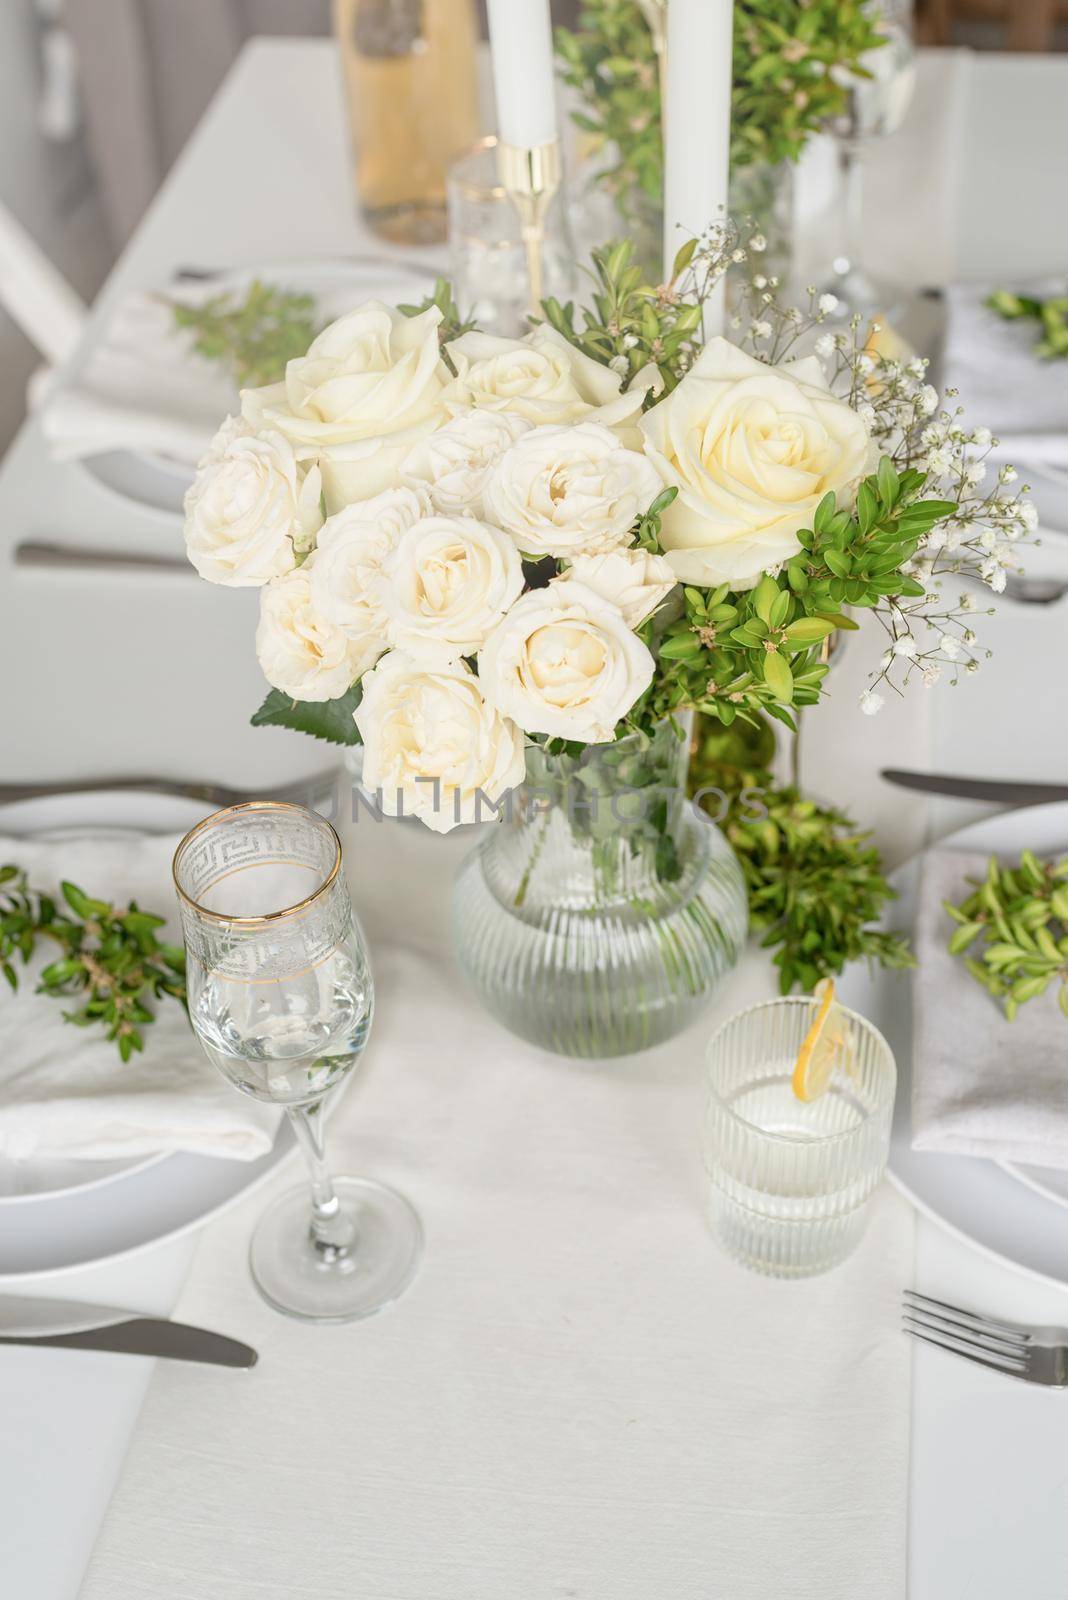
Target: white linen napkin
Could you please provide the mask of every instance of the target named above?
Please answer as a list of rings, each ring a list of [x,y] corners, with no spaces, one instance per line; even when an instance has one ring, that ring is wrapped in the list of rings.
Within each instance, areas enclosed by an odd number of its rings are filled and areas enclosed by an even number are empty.
[[[954,924],[942,907],[943,900],[958,902],[969,890],[967,878],[984,878],[988,857],[966,852],[933,849],[924,857],[915,938],[918,966],[914,979],[914,1037],[912,1117],[913,1149],[1068,1168],[1068,1022],[1057,1006],[1054,983],[1046,994],[1022,1006],[1014,1022],[1007,1021],[996,1002],[968,974],[959,958],[949,956],[947,945]]]
[[[160,293],[132,291],[119,300],[84,358],[79,351],[68,372],[59,374],[41,414],[42,429],[56,459],[77,459],[117,450],[163,455],[179,465],[196,466],[225,416],[238,411],[239,391],[223,366],[195,353],[192,334],[175,326],[170,299],[193,305],[219,293],[243,294],[259,274],[251,270],[197,283],[180,282]],[[294,291],[314,293],[318,320],[324,325],[372,297],[390,304],[419,302],[432,285],[432,273],[369,259],[364,262],[310,263],[302,270],[298,263],[289,273],[273,269],[262,273],[265,280]]]
[[[1011,460],[1021,472],[1046,464],[1068,469],[1068,361],[1043,361],[1033,352],[1039,325],[1030,321],[1008,321],[983,305],[991,286],[959,285],[948,289],[944,374],[944,385],[958,389],[968,425],[983,424],[1001,441],[997,460]],[[1025,284],[1002,285],[1016,291],[1041,297],[1066,292],[1064,278]]]
[[[117,450],[160,454],[193,467],[206,450],[221,421],[238,408],[238,390],[223,367],[196,354],[189,331],[177,329],[171,308],[160,295],[138,292],[122,297],[83,363],[76,363],[69,376],[60,375],[41,414],[42,429],[56,459],[77,459]]]
[[[157,1019],[144,1030],[145,1049],[124,1064],[100,1030],[76,1027],[63,1021],[64,1002],[35,992],[37,972],[58,954],[53,942],[43,939],[30,966],[17,961],[18,992],[0,991],[0,1159],[57,1158],[112,1159],[180,1150],[250,1161],[270,1150],[281,1112],[239,1093],[206,1061],[181,1005],[169,998],[152,1003]],[[122,835],[37,839],[0,837],[0,863],[12,862],[26,869],[32,887],[58,894],[61,879],[75,883],[92,896],[117,903],[135,900],[142,909],[168,918],[167,938],[179,941],[170,868],[177,836]]]

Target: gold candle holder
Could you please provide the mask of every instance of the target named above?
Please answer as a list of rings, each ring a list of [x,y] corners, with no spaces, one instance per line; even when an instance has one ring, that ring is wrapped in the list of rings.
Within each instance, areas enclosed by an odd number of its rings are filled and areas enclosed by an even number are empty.
[[[501,184],[519,214],[522,238],[526,253],[531,309],[536,310],[542,298],[542,251],[547,210],[561,182],[562,166],[559,140],[532,147],[513,146],[500,141],[497,146],[497,167]]]

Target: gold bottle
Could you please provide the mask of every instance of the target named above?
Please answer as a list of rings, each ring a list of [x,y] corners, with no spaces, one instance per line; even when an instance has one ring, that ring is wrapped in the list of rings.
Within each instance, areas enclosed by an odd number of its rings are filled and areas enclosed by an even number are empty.
[[[342,58],[358,196],[365,218],[378,234],[395,244],[437,243],[446,237],[445,175],[452,162],[474,143],[478,130],[476,59],[478,36],[474,0],[334,0],[334,24]]]

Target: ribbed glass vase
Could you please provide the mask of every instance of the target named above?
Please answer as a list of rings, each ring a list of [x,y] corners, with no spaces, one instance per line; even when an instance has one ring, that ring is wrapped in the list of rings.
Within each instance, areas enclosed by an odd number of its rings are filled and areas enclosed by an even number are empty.
[[[631,735],[615,743],[588,747],[580,756],[549,755],[540,747],[528,751],[527,781],[505,805],[504,816],[462,866],[454,897],[454,924],[459,963],[486,1007],[511,1031],[547,1049],[572,1057],[601,1058],[636,1052],[668,1039],[685,1027],[707,1004],[721,978],[737,961],[747,931],[747,905],[741,870],[722,833],[685,798],[688,729],[663,722],[652,736]]]

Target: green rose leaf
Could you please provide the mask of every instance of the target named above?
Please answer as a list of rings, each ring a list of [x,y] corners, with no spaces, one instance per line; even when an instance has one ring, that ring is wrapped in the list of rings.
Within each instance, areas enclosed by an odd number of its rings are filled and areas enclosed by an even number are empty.
[[[280,726],[338,745],[355,745],[362,742],[352,716],[362,698],[362,684],[356,683],[343,696],[324,702],[300,702],[274,688],[250,720],[253,726]]]

